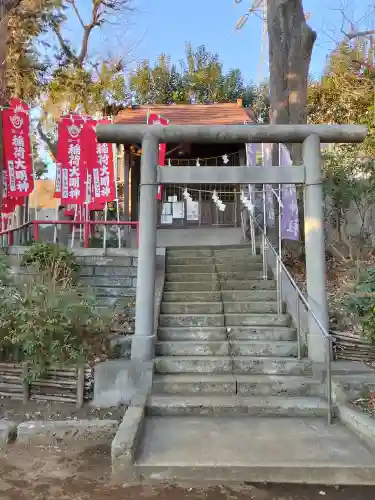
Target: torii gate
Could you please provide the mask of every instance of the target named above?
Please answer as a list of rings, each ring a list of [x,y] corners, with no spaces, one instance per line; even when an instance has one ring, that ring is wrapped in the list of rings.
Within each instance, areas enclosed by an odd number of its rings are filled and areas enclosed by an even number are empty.
[[[159,184],[293,184],[304,184],[304,216],[307,292],[309,305],[323,327],[328,331],[328,316],[325,265],[325,253],[322,180],[321,165],[321,143],[358,143],[363,141],[367,134],[367,127],[359,125],[243,125],[219,126],[171,125],[167,127],[159,126],[110,124],[97,126],[96,132],[99,142],[119,144],[133,142],[142,142],[139,227],[138,274],[137,278],[135,332],[132,338],[131,359],[148,362],[154,358],[155,333],[154,328],[154,301],[156,258],[157,204],[156,196]],[[290,167],[251,168],[245,167],[158,167],[158,143],[181,143],[179,142],[202,143],[303,143],[303,165]],[[308,339],[309,358],[313,361],[320,362],[324,361],[325,352],[320,332],[315,322],[309,320]]]

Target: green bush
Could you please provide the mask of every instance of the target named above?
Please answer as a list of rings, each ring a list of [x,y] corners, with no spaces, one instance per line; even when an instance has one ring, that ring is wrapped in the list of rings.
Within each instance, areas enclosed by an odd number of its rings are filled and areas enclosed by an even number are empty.
[[[35,243],[26,250],[23,256],[21,264],[26,267],[31,266],[36,267],[37,271],[42,273],[46,273],[50,278],[56,282],[64,282],[75,283],[77,279],[77,274],[79,267],[77,260],[74,254],[65,248],[59,247],[58,245],[49,243]]]
[[[28,361],[30,365],[30,380],[42,377],[51,366],[66,366],[88,361],[90,358],[101,354],[110,329],[111,317],[97,310],[94,298],[89,295],[86,289],[81,288],[65,278],[59,277],[58,269],[65,269],[64,265],[60,268],[58,253],[56,257],[51,259],[48,248],[45,253],[36,251],[37,256],[44,255],[45,268],[54,271],[50,273],[41,273],[21,285],[14,283],[9,275],[4,282],[1,278],[2,263],[0,259],[0,351],[2,359],[18,361]],[[25,259],[29,265],[33,261],[33,254]],[[34,262],[38,262],[36,257]]]
[[[346,304],[350,312],[356,315],[358,318],[364,334],[371,342],[375,344],[375,268],[369,268],[360,278],[354,292],[349,297]]]

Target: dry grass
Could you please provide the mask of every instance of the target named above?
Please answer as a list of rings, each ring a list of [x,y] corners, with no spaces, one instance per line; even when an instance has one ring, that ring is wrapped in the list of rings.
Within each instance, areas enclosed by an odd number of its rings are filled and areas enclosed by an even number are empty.
[[[363,271],[371,267],[375,267],[375,255],[369,254],[366,259],[359,261],[345,262],[327,253],[326,255],[327,285],[328,300],[330,319],[330,327],[332,330],[349,333],[359,337],[361,334],[360,326],[357,318],[346,309],[345,302],[347,297],[351,294],[360,275]],[[304,260],[297,258],[290,252],[286,252],[283,259],[285,265],[296,281],[302,291],[306,294],[306,277]]]

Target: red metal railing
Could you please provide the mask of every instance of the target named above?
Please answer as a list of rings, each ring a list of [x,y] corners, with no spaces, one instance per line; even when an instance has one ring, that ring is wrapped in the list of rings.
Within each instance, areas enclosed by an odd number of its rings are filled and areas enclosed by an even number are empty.
[[[19,231],[29,228],[32,222],[28,222],[24,224],[15,228],[7,229],[3,231],[0,231],[0,237],[7,236],[8,238],[8,245],[11,246],[14,244],[14,234],[18,231]]]
[[[15,228],[8,229],[4,231],[0,231],[0,237],[6,236],[8,239],[8,245],[11,246],[14,244],[14,235],[17,231],[21,231],[32,226],[33,230],[33,237],[34,241],[39,241],[39,225],[69,225],[73,227],[76,226],[83,225],[84,241],[84,248],[89,248],[90,228],[97,225],[106,226],[121,226],[136,227],[136,245],[138,249],[139,233],[139,221],[101,221],[93,220],[95,221],[87,220],[33,220]]]

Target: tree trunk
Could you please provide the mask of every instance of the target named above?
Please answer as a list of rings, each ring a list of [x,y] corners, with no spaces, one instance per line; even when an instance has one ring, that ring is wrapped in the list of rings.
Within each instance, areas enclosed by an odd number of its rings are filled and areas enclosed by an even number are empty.
[[[307,24],[303,10],[302,0],[267,0],[267,26],[269,41],[270,100],[270,124],[303,124],[307,122],[307,91],[309,67],[314,43],[317,35]],[[300,144],[288,145],[294,164],[300,164],[302,159],[302,149]],[[279,165],[279,150],[278,145],[274,145],[272,155],[273,165]],[[300,215],[300,234],[303,235],[303,204],[299,203]]]
[[[272,124],[302,124],[307,122],[307,88],[309,68],[313,46],[316,39],[316,33],[307,25],[303,11],[302,0],[267,0],[267,26],[269,38],[270,101],[271,105],[270,120]],[[293,144],[292,151],[293,162],[301,162],[301,148]]]

